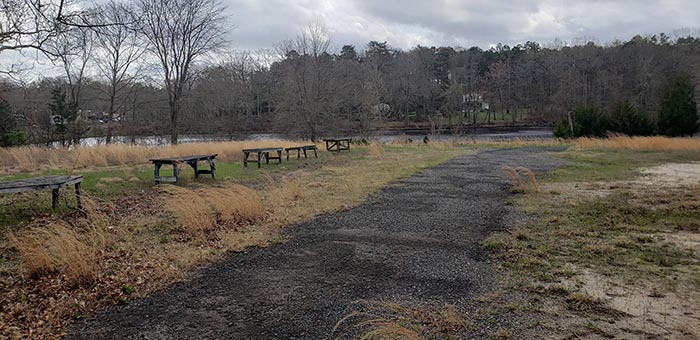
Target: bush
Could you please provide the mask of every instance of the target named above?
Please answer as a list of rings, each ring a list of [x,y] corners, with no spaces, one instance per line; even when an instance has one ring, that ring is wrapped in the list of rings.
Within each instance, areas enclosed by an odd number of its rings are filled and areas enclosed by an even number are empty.
[[[640,111],[627,100],[616,105],[611,112],[609,126],[610,131],[624,134],[630,136],[645,136],[654,135],[656,128],[654,122],[650,118],[648,114]]]
[[[691,135],[698,131],[698,124],[697,105],[693,94],[694,89],[688,76],[684,75],[673,78],[667,86],[662,95],[661,109],[659,113],[659,129],[662,134],[673,136]]]
[[[580,107],[573,113],[574,137],[579,137],[583,136],[590,137],[604,137],[609,126],[608,119],[604,113],[596,108],[592,107]],[[568,129],[568,123],[565,119],[557,127],[556,132],[570,138],[570,132],[563,132]]]

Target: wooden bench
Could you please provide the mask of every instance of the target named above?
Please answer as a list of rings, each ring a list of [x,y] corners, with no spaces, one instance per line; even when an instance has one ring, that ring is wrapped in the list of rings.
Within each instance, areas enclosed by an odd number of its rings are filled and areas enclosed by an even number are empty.
[[[326,144],[326,149],[329,151],[335,151],[339,152],[343,150],[350,150],[350,146],[351,138],[325,138],[324,140]]]
[[[47,177],[33,178],[4,182],[0,182],[0,194],[11,193],[29,192],[33,191],[48,190],[52,190],[52,208],[56,209],[59,199],[59,189],[72,185],[74,184],[77,201],[78,209],[82,209],[82,195],[81,184],[83,181],[83,176],[49,176]]]
[[[270,148],[266,148],[244,149],[242,150],[244,154],[244,167],[247,167],[248,162],[257,162],[258,168],[262,167],[261,166],[261,162],[263,156],[267,165],[270,159],[277,159],[281,164],[282,160],[282,154],[283,148],[279,147],[272,147]],[[249,160],[250,154],[257,154],[257,159]],[[278,156],[270,156],[270,153],[276,153]]]
[[[215,178],[216,172],[216,165],[214,160],[218,154],[213,154],[209,155],[195,155],[169,158],[155,159],[149,159],[154,165],[154,176],[156,185],[165,182],[177,183],[180,172],[179,165],[186,163],[194,169],[194,177],[197,178],[202,174],[211,174],[212,178]],[[173,165],[173,176],[160,176],[160,170],[163,165]],[[198,164],[201,161],[207,162],[209,166],[209,170],[203,169],[199,169]]]
[[[313,150],[315,157],[318,158],[317,153],[318,147],[315,145],[303,145],[305,146],[301,146],[289,147],[284,149],[286,153],[286,159],[289,160],[289,152],[292,151],[297,151],[297,159],[300,159],[301,152],[303,152],[304,157],[307,158],[307,150]]]

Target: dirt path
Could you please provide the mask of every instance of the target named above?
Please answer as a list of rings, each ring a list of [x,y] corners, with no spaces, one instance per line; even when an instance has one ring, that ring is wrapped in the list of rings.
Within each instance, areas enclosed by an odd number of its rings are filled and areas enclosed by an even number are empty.
[[[475,155],[465,155],[401,181],[354,209],[324,216],[288,229],[290,240],[283,244],[232,255],[220,262],[198,271],[187,281],[124,307],[115,306],[106,309],[95,317],[71,326],[68,339],[327,339],[337,321],[352,310],[353,302],[362,299],[390,301],[410,299],[425,304],[465,301],[492,288],[495,270],[492,261],[479,245],[486,235],[516,222],[520,217],[503,204],[509,193],[509,185],[499,169],[501,165],[525,166],[540,174],[557,164],[544,153],[552,149],[519,148],[484,151]]]

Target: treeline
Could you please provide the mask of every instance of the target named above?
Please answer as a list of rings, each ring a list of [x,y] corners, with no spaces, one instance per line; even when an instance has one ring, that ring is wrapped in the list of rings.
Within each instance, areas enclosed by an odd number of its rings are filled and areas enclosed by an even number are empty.
[[[323,135],[341,133],[365,134],[378,127],[423,125],[435,128],[456,128],[496,122],[511,124],[523,123],[555,125],[559,135],[601,135],[608,131],[636,134],[690,134],[695,132],[691,114],[679,114],[665,101],[672,84],[681,78],[691,97],[697,94],[700,77],[700,41],[696,32],[680,30],[671,38],[665,34],[642,36],[601,45],[590,41],[566,42],[556,41],[545,46],[532,42],[511,46],[499,44],[489,49],[417,46],[409,50],[398,49],[385,42],[372,41],[363,46],[345,45],[336,50],[328,32],[318,25],[309,26],[293,39],[283,41],[266,51],[228,52],[225,37],[228,26],[217,0],[141,0],[132,5],[112,1],[99,10],[101,22],[117,23],[86,28],[83,24],[59,34],[55,43],[42,46],[65,71],[64,77],[45,78],[21,84],[7,79],[2,85],[0,116],[3,122],[3,144],[22,141],[76,143],[86,135],[104,135],[109,143],[113,135],[169,135],[175,143],[180,133],[205,133],[234,135],[251,132],[272,132],[313,139]],[[693,129],[674,132],[668,126],[682,122]],[[183,52],[178,41],[199,38]],[[197,26],[201,31],[186,31]]]
[[[611,133],[622,134],[630,136],[646,136],[660,134],[670,136],[687,136],[695,134],[700,127],[697,103],[695,99],[694,86],[687,75],[679,75],[670,79],[660,95],[660,107],[657,115],[652,115],[641,110],[628,100],[620,102],[611,108],[607,110],[592,106],[583,106],[570,113],[555,126],[554,135],[561,138],[582,137],[603,137]]]

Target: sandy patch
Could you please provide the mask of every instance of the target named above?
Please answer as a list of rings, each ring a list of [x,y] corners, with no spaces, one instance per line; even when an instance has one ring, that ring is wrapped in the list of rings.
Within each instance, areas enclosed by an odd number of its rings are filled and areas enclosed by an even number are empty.
[[[657,336],[669,339],[700,339],[700,293],[691,289],[684,289],[682,293],[652,286],[643,282],[638,282],[633,286],[616,281],[587,269],[583,269],[573,278],[564,282],[565,287],[574,288],[604,302],[609,307],[628,315],[602,327],[608,332],[620,337],[636,338],[632,335],[644,334],[648,336]]]
[[[642,176],[635,181],[642,185],[658,185],[666,187],[689,186],[700,185],[700,162],[694,162],[692,163],[670,163],[641,170]]]

